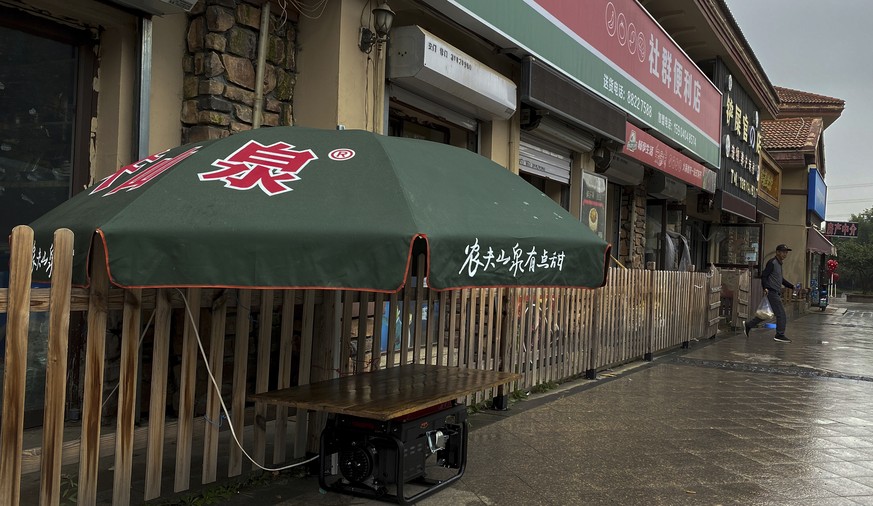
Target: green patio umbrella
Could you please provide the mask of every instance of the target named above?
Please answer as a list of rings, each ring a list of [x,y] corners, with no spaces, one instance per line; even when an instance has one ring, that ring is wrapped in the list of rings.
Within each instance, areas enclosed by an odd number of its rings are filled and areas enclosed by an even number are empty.
[[[605,283],[609,246],[540,191],[497,164],[473,152],[432,142],[384,136],[364,131],[280,127],[251,130],[220,139],[189,144],[154,155],[123,168],[31,223],[35,233],[34,280],[47,280],[51,267],[51,237],[62,226],[75,232],[73,283],[84,286],[88,284],[88,266],[94,234],[105,250],[111,283],[123,287],[220,287],[349,289],[392,292],[402,288],[415,251],[427,253],[427,284],[436,289],[482,286],[542,286],[597,287]]]

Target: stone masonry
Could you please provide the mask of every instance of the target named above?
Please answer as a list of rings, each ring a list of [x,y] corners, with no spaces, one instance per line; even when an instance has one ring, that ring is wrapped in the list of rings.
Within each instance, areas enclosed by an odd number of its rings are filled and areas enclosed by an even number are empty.
[[[619,255],[621,260],[626,267],[640,269],[645,267],[644,261],[646,222],[646,185],[642,184],[634,187],[624,187],[621,196],[620,218],[621,222]]]
[[[182,108],[183,143],[220,138],[252,127],[260,17],[260,1],[255,4],[240,0],[200,0],[190,12],[187,33],[187,54],[184,60],[184,100]],[[293,125],[292,99],[296,76],[296,48],[297,12],[293,10],[284,12],[279,8],[271,7],[264,85],[263,126]]]

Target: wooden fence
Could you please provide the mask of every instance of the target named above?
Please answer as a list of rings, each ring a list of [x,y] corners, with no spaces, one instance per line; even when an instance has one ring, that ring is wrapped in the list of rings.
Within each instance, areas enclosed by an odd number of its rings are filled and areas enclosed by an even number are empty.
[[[481,391],[465,400],[474,404],[511,392],[584,375],[591,377],[604,368],[645,358],[696,339],[714,336],[717,325],[719,274],[610,269],[608,285],[596,290],[542,288],[476,289],[437,292],[424,287],[421,268],[402,291],[390,295],[348,291],[188,289],[123,290],[109,286],[101,247],[93,247],[91,285],[89,289],[71,288],[72,234],[64,229],[55,234],[51,289],[31,288],[32,230],[22,226],[13,230],[9,289],[0,289],[0,312],[8,315],[0,454],[0,505],[22,503],[22,477],[38,476],[38,490],[24,490],[25,497],[39,496],[40,504],[59,504],[62,465],[77,477],[78,502],[92,505],[110,482],[115,505],[147,500],[241,474],[250,467],[241,449],[220,429],[222,400],[227,406],[227,421],[242,440],[248,434],[247,454],[263,466],[292,462],[314,451],[324,414],[248,404],[247,394],[413,363],[520,372],[523,378],[499,391]],[[30,314],[49,312],[42,444],[37,448],[22,448],[26,363]],[[87,320],[80,396],[82,400],[81,431],[77,439],[64,441],[69,328],[71,314]],[[106,379],[108,321],[120,322],[118,378]],[[146,412],[148,423],[137,429],[134,422]],[[177,417],[167,415],[167,406],[177,406]],[[134,450],[143,450],[145,458],[134,459]],[[106,402],[117,384],[114,402]],[[219,459],[220,443],[228,447]]]

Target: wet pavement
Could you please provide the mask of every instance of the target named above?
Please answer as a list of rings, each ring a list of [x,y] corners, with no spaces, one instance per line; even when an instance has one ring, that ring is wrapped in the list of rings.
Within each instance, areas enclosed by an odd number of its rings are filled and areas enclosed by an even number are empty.
[[[483,412],[472,415],[466,474],[457,483],[417,503],[426,506],[529,504],[544,505],[602,504],[607,505],[873,505],[873,304],[836,302],[824,312],[813,311],[788,323],[789,344],[774,342],[772,329],[754,329],[748,339],[738,330],[710,340],[691,343],[689,348],[601,374],[598,380],[579,380],[512,405],[508,412]],[[280,477],[269,486],[245,491],[224,504],[343,505],[386,504],[366,499],[320,491],[316,477]]]

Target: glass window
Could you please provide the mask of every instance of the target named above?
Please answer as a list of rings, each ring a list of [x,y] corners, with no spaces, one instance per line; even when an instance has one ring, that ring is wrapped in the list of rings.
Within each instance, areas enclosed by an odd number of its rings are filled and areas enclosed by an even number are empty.
[[[425,112],[392,100],[389,109],[389,115],[388,136],[404,137],[427,140],[451,145],[469,150],[478,153],[478,137],[476,133],[435,117]]]
[[[11,9],[0,8],[0,238],[0,288],[8,285],[9,245],[7,239],[13,227],[29,223],[66,200],[88,181],[88,129],[91,118],[93,95],[90,85],[97,59],[91,50],[91,33],[64,26]],[[41,424],[42,416],[47,348],[48,313],[31,313],[30,319],[24,420],[25,428]],[[0,314],[0,382],[4,365],[6,314]],[[71,333],[70,352],[75,355],[81,334]]]
[[[711,252],[714,264],[719,267],[747,267],[751,264],[760,267],[761,260],[760,255],[761,234],[762,228],[761,224],[739,225],[733,225],[725,224],[716,226],[713,236]]]
[[[7,238],[14,226],[29,223],[69,198],[73,155],[77,54],[76,46],[0,26],[0,236]],[[8,245],[5,240],[0,247],[8,252]]]

